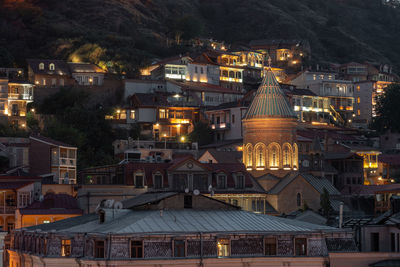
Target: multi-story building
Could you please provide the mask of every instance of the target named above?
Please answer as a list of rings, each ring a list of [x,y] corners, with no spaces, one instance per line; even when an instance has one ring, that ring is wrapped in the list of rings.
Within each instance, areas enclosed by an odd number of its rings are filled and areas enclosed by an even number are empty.
[[[33,102],[33,84],[26,82],[20,82],[22,81],[14,82],[10,81],[6,78],[4,79],[0,79],[0,118],[4,123],[8,123],[22,128],[26,127],[27,104]]]
[[[202,163],[190,157],[185,157],[166,162],[158,162],[152,163],[127,161],[119,165],[97,167],[84,170],[79,173],[79,179],[78,183],[85,189],[84,193],[78,192],[78,199],[82,207],[88,207],[90,213],[94,210],[99,201],[107,196],[109,188],[117,191],[117,186],[120,186],[119,193],[114,192],[114,200],[122,200],[133,195],[137,195],[149,191],[177,191],[181,192],[188,191],[192,192],[197,191],[239,206],[245,210],[263,213],[276,214],[276,210],[272,207],[266,199],[267,195],[263,189],[245,169],[243,165],[238,162],[224,163]],[[90,197],[87,196],[87,192],[91,192]],[[131,189],[125,192],[126,187]]]
[[[205,112],[210,123],[211,128],[215,133],[214,137],[215,141],[232,140],[237,140],[243,138],[242,125],[242,119],[247,111],[247,107],[240,101],[238,102],[233,102],[225,103],[215,107],[208,108]]]
[[[30,141],[29,157],[30,167],[30,173],[43,176],[53,176],[53,182],[57,184],[76,184],[76,178],[77,154],[77,148],[73,146],[39,135],[29,137]]]
[[[129,103],[124,109],[116,109],[112,116],[107,116],[107,119],[111,119],[120,127],[129,129],[133,125],[139,125],[142,135],[149,136],[155,140],[174,139],[179,136],[184,136],[188,134],[193,130],[194,124],[200,120],[200,109],[197,107],[188,105],[188,103],[184,101],[184,96],[163,94],[138,93],[133,95],[129,99]]]
[[[30,142],[28,138],[22,138],[4,137],[0,137],[0,155],[8,158],[9,162],[9,168],[22,167],[25,171],[29,171],[29,152]]]
[[[188,70],[187,65],[194,60],[189,56],[180,56],[182,55],[174,57],[168,58],[156,62],[144,68],[140,69],[141,75],[144,79],[161,80],[169,79],[180,80],[186,80],[187,78]]]
[[[43,196],[38,200],[34,201],[26,206],[22,206],[17,208],[15,215],[15,228],[22,228],[42,224],[50,223],[72,217],[81,216],[83,212],[78,206],[77,202],[75,198],[67,194],[55,194],[51,193]]]
[[[252,50],[260,51],[261,52],[267,54],[271,57],[273,65],[278,67],[295,69],[295,70],[299,69],[302,65],[304,60],[309,58],[311,54],[309,42],[302,40],[254,40],[249,43]]]
[[[24,266],[34,261],[50,267],[65,265],[71,266],[88,265],[104,266],[108,264],[121,266],[152,265],[175,266],[179,265],[190,266],[218,266],[227,264],[233,266],[253,265],[258,266],[326,266],[331,250],[339,251],[356,252],[353,236],[351,231],[266,215],[255,214],[240,210],[235,206],[201,195],[170,192],[144,194],[121,203],[105,202],[99,208],[97,214],[90,214],[50,224],[45,224],[15,231],[12,236],[12,247],[8,250],[10,257],[9,266]]]
[[[99,86],[103,85],[105,71],[93,64],[89,63],[73,63],[60,60],[29,59],[28,59],[28,77],[30,82],[40,87],[57,87],[78,85],[85,86]]]
[[[290,84],[294,85],[299,88],[309,89],[319,96],[329,98],[329,105],[334,109],[332,112],[338,112],[346,123],[351,123],[353,118],[354,110],[353,112],[354,100],[354,86],[353,82],[345,80],[337,80],[335,72],[334,73],[304,71],[296,77],[290,81]]]

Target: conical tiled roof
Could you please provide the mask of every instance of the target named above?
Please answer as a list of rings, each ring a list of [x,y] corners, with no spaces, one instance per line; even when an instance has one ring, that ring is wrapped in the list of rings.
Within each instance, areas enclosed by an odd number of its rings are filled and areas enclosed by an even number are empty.
[[[245,119],[260,118],[274,117],[291,118],[297,118],[292,108],[288,102],[277,81],[273,73],[269,67],[265,73],[263,81],[258,89],[254,98],[246,114]]]

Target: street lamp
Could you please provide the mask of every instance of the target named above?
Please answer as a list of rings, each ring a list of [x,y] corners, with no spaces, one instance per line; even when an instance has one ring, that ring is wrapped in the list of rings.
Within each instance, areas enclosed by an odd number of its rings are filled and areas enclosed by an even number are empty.
[[[185,137],[183,135],[180,139],[182,143],[185,142]]]
[[[166,139],[167,135],[165,133],[163,134],[164,140],[164,149],[166,149]]]

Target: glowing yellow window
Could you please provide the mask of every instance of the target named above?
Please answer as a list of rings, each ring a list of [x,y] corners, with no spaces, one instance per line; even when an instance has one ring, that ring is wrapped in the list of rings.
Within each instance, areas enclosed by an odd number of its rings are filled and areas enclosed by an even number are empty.
[[[360,97],[357,97],[357,103],[360,103]]]
[[[357,113],[357,115],[360,116],[360,110],[358,108]]]
[[[62,241],[61,252],[61,256],[65,257],[69,257],[71,254],[71,240],[67,239],[63,239]]]

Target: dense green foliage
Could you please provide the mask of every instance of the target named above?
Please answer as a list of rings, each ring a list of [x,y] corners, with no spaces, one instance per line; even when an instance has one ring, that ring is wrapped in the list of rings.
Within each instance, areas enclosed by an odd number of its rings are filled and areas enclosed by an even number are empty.
[[[188,137],[191,142],[197,142],[199,146],[209,144],[213,142],[213,132],[207,123],[201,122],[199,122],[194,125],[194,129],[193,130],[189,135]]]
[[[331,206],[329,193],[326,188],[323,188],[323,192],[320,196],[320,201],[321,211],[323,215],[323,216],[328,217],[332,211],[332,206]]]
[[[110,164],[114,162],[112,144],[114,140],[114,134],[111,127],[105,117],[107,110],[100,105],[92,106],[88,106],[89,95],[81,90],[70,88],[63,88],[57,93],[45,99],[38,109],[38,112],[45,115],[43,134],[52,138],[78,147],[78,168],[101,165]]]
[[[369,60],[390,63],[400,67],[400,56],[398,49],[400,42],[400,10],[384,6],[381,0],[305,0],[301,1],[287,0],[135,0],[126,1],[106,0],[87,0],[83,1],[69,0],[58,1],[50,0],[26,0],[22,3],[6,4],[13,0],[0,0],[0,66],[12,65],[25,66],[25,58],[36,57],[91,61],[116,72],[125,72],[129,75],[135,75],[138,66],[149,63],[152,58],[181,53],[194,48],[186,47],[183,41],[180,46],[173,42],[197,37],[212,38],[229,42],[247,42],[252,39],[277,38],[309,40],[314,58],[312,60],[340,62]]]
[[[390,131],[400,133],[400,85],[389,85],[385,90],[385,94],[384,94],[377,98],[376,115],[377,115],[374,119],[371,126],[380,133],[384,133]]]

